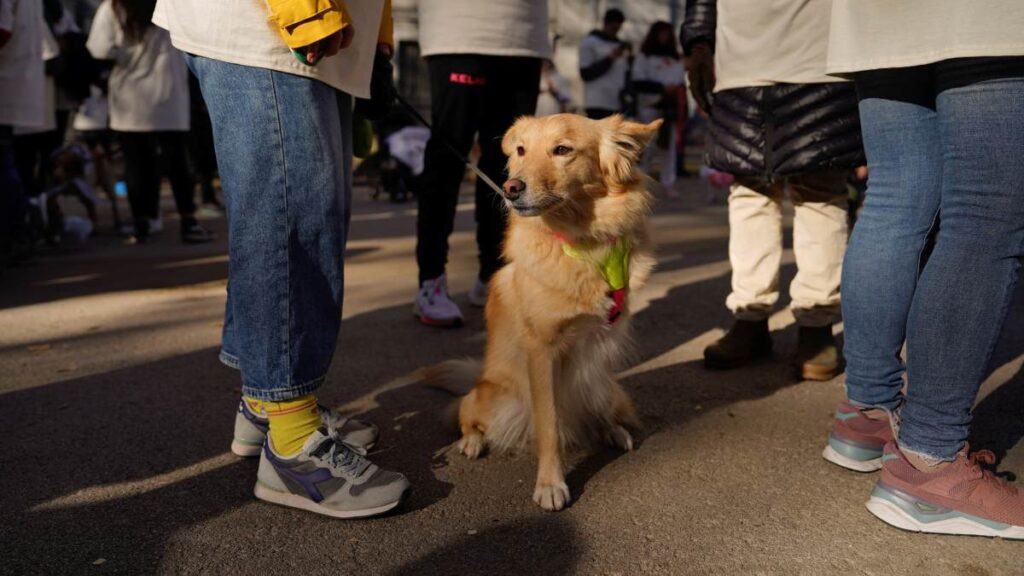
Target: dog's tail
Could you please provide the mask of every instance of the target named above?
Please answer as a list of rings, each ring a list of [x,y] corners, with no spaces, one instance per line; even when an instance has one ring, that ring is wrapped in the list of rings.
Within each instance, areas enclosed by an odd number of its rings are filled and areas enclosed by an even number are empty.
[[[480,360],[467,358],[460,360],[451,360],[425,368],[422,372],[423,382],[425,386],[447,392],[454,396],[464,396],[470,392],[481,376],[484,367]]]
[[[469,394],[481,376],[484,367],[480,360],[466,358],[461,360],[451,360],[422,369],[421,374],[423,385],[448,393],[457,398],[449,403],[441,412],[442,421],[454,430],[458,430],[458,418],[460,402],[459,398]]]
[[[450,404],[443,414],[444,420],[457,429],[459,408],[462,398],[473,393],[473,387],[482,380],[483,362],[474,358],[448,361],[426,368],[421,372],[424,385],[446,392],[461,399]],[[487,442],[491,449],[497,452],[522,450],[528,446],[531,435],[530,412],[522,402],[508,397],[496,402],[493,408],[493,417],[486,433]]]

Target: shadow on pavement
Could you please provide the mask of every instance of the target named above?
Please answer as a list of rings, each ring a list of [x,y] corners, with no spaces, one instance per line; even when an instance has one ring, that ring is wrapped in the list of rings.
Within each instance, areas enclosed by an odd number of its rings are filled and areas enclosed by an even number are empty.
[[[226,454],[239,393],[238,377],[218,363],[216,349],[211,348],[143,364],[0,395],[0,508],[7,516],[0,526],[4,573],[84,573],[97,558],[114,558],[107,571],[130,573],[156,572],[173,538],[182,531],[234,513],[250,503],[256,464]],[[439,416],[451,398],[416,385],[380,392],[362,416],[382,426],[382,445],[371,457],[383,466],[404,471],[415,485],[409,503],[395,515],[356,524],[340,524],[296,511],[277,515],[291,534],[350,530],[371,537],[376,532],[412,529],[404,517],[417,517],[418,530],[439,531],[451,522],[416,513],[445,503],[454,488],[436,455],[456,437]],[[561,574],[574,572],[584,547],[572,523],[572,513],[536,516],[529,501],[533,477],[524,475],[511,510],[522,517],[511,516],[496,504],[510,495],[471,486],[461,495],[491,506],[503,522],[447,541],[391,572],[395,574]],[[351,401],[419,368],[447,359],[483,354],[482,319],[478,311],[467,316],[467,329],[440,332],[414,323],[405,304],[356,315],[343,322],[341,341],[321,399],[332,406]],[[622,382],[636,402],[644,425],[640,440],[684,424],[713,409],[764,397],[797,383],[786,360],[796,348],[794,326],[775,334],[775,360],[712,377],[697,361],[680,362],[631,376]],[[653,359],[711,330],[729,325],[733,318],[721,303],[730,289],[728,274],[671,289],[634,318],[640,361]],[[104,291],[180,285],[224,278],[225,262],[159,269],[167,273],[151,279],[139,270],[152,270],[154,261],[143,254],[123,263],[124,277],[93,285],[84,282],[52,285],[61,289],[4,290],[0,306],[12,306]],[[1024,374],[1019,373],[977,406],[974,433],[979,447],[993,447],[1002,455],[1024,436]],[[589,482],[621,454],[607,448],[577,461],[568,478],[575,501],[584,496]],[[722,241],[700,241],[664,246],[661,253],[684,255],[665,270],[724,259]],[[1022,286],[996,355],[996,366],[1019,356],[1024,340]],[[506,461],[463,464],[457,472],[489,481],[476,466],[521,471],[533,456],[520,454],[514,467]],[[254,505],[245,518],[257,528],[264,526],[270,507]],[[232,544],[203,542],[217,556],[228,556]],[[781,286],[788,286],[794,267],[785,266]],[[273,541],[282,532],[252,536]],[[450,516],[463,514],[458,505],[445,510]],[[85,272],[64,268],[61,276]]]
[[[415,575],[419,576],[436,575],[455,576],[459,575],[518,576],[529,574],[560,575],[573,573],[582,550],[571,521],[564,515],[546,515],[539,518],[519,519],[463,536],[415,560],[387,573],[391,576]]]
[[[218,367],[215,350],[205,350],[128,368],[0,395],[0,409],[5,415],[0,431],[5,440],[0,446],[0,503],[7,519],[0,527],[5,559],[2,571],[29,573],[63,573],[84,571],[97,558],[127,559],[140,572],[154,571],[167,537],[177,529],[198,523],[249,502],[255,465],[229,455],[217,460],[226,450],[238,396],[225,369]],[[172,481],[156,478],[205,461],[209,464]]]
[[[972,447],[991,449],[1001,461],[1008,451],[1019,443],[1024,435],[1024,367],[1023,365],[1013,377],[980,401],[974,410],[970,440]],[[994,369],[1024,354],[1024,282],[1020,283],[991,363],[991,368]]]

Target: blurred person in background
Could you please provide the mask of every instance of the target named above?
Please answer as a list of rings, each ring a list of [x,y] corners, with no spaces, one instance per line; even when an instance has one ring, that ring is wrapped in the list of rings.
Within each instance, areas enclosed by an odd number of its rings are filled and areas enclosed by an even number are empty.
[[[423,0],[419,5],[419,35],[421,48],[429,67],[431,87],[433,135],[426,148],[424,171],[418,184],[417,259],[419,270],[419,286],[413,311],[423,324],[441,327],[460,326],[463,314],[448,292],[446,271],[450,236],[453,230],[460,189],[465,175],[466,164],[445,146],[448,141],[464,157],[468,155],[476,138],[481,149],[479,168],[497,183],[503,182],[506,159],[500,148],[502,136],[518,116],[533,114],[536,110],[542,60],[550,56],[547,1],[515,0]],[[487,297],[487,283],[502,264],[501,247],[506,224],[503,200],[479,177],[475,189],[476,238],[479,251],[479,275],[468,297],[471,305],[484,307]]]
[[[0,0],[0,266],[5,266],[12,261],[26,257],[30,251],[26,232],[26,216],[27,206],[23,186],[14,163],[13,137],[14,127],[41,127],[45,122],[45,77],[43,51],[45,23],[43,19],[42,4],[37,0]]]
[[[61,145],[63,141],[62,129],[66,127],[66,114],[58,112],[58,101],[61,91],[57,85],[56,76],[60,62],[60,46],[55,36],[56,26],[66,26],[68,21],[63,19],[64,9],[58,0],[42,0],[43,10],[43,58],[45,62],[45,79],[43,95],[44,117],[43,123],[35,126],[22,126],[14,128],[14,144],[15,162],[25,193],[36,204],[36,198],[50,185],[51,156]]]
[[[729,195],[729,256],[732,267],[732,291],[725,302],[736,320],[727,334],[704,350],[705,365],[715,369],[732,369],[771,355],[773,344],[767,321],[780,297],[779,278],[783,252],[783,204],[787,192],[794,207],[793,244],[797,272],[790,286],[791,308],[798,327],[798,347],[793,363],[798,378],[827,381],[842,372],[842,360],[833,335],[833,325],[840,320],[840,276],[848,235],[846,175],[864,162],[854,85],[825,72],[831,0],[789,0],[784,2],[752,3],[741,0],[688,0],[680,38],[688,61],[689,86],[695,98],[712,119],[704,159],[713,168],[736,176]]]
[[[626,85],[629,66],[629,46],[617,37],[626,18],[622,11],[614,8],[606,11],[601,29],[591,31],[579,44],[579,73],[584,82],[584,106],[586,114],[589,118],[600,119],[619,112],[622,108],[621,97]]]
[[[88,49],[95,59],[112,61],[108,90],[110,128],[118,134],[124,156],[126,186],[134,223],[133,243],[145,243],[151,234],[162,229],[160,210],[160,191],[163,172],[168,174],[179,216],[181,240],[186,243],[202,243],[212,241],[212,236],[196,222],[193,185],[188,167],[186,132],[190,129],[188,72],[181,53],[173,47],[166,31],[152,25],[151,20],[156,0],[106,0],[97,8],[87,42]]]
[[[360,62],[358,55],[389,59],[394,49],[390,2],[364,0],[350,10],[342,1],[294,0],[245,1],[159,0],[153,22],[167,30],[199,81],[210,118],[227,213],[229,248],[228,288],[220,360],[241,373],[242,395],[234,416],[233,454],[260,458],[253,492],[258,499],[334,517],[350,518],[384,513],[400,504],[410,485],[404,476],[380,468],[363,457],[377,439],[377,428],[318,406],[317,395],[334,358],[342,317],[345,245],[347,240],[352,184],[352,95],[344,90],[368,94],[370,82],[347,75]],[[357,31],[357,22],[373,21]]]
[[[569,112],[572,101],[570,81],[559,73],[553,61],[546,58],[542,63],[541,78],[535,116],[543,116]]]
[[[829,72],[851,77],[856,87],[870,177],[862,210],[851,238],[842,277],[847,400],[837,408],[824,458],[860,473],[882,469],[866,507],[883,522],[910,531],[1024,539],[1024,487],[993,471],[997,455],[970,445],[972,413],[1017,289],[1024,249],[1024,4],[1016,0],[969,3],[956,0],[837,0],[833,3],[828,62]],[[1003,431],[1015,442],[1017,421]]]
[[[659,179],[665,194],[672,197],[677,196],[672,189],[678,175],[678,166],[686,112],[685,73],[672,25],[661,20],[651,26],[634,61],[632,75],[632,85],[637,95],[638,116],[641,122],[648,123],[659,118],[665,119],[654,145],[647,148],[644,157],[644,169],[650,174],[653,167],[653,158],[658,149],[663,153]]]

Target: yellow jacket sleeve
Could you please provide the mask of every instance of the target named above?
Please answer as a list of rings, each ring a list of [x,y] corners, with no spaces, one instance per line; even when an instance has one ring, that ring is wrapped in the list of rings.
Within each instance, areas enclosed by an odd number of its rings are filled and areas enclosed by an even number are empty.
[[[328,37],[352,23],[344,3],[340,0],[267,0],[270,11],[269,21],[276,27],[286,44],[293,49],[308,46]]]
[[[391,0],[385,0],[378,36],[377,44],[386,44],[394,48],[394,29],[392,13],[392,4]]]

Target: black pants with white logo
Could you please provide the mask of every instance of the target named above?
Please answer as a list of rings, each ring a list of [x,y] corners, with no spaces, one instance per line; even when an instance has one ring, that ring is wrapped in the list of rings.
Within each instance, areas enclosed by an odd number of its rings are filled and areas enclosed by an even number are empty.
[[[448,239],[453,229],[460,188],[466,166],[439,139],[444,138],[465,156],[469,154],[474,136],[478,136],[481,152],[479,168],[500,186],[504,180],[505,157],[501,150],[501,137],[518,116],[534,114],[539,86],[541,60],[534,58],[507,57],[460,54],[428,57],[431,86],[433,135],[426,148],[424,170],[418,185],[417,256],[420,282],[435,278],[445,272],[449,247]],[[475,208],[481,279],[487,281],[501,265],[501,244],[505,228],[505,216],[501,197],[478,178],[475,196]]]

